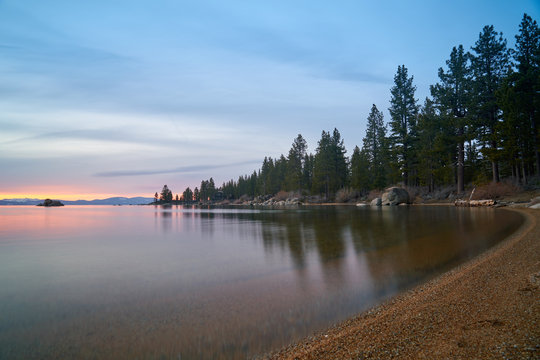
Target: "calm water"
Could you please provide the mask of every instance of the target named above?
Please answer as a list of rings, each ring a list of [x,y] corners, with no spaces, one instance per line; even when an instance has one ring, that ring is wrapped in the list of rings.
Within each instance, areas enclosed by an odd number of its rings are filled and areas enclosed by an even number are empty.
[[[62,208],[0,207],[0,359],[110,358],[119,359],[175,358],[190,359],[246,358],[278,348],[353,315],[378,302],[476,255],[513,232],[524,221],[517,213],[496,209],[437,207],[399,207],[378,209],[349,207],[312,207],[286,210],[250,209],[211,209],[149,206],[123,207],[66,206]]]

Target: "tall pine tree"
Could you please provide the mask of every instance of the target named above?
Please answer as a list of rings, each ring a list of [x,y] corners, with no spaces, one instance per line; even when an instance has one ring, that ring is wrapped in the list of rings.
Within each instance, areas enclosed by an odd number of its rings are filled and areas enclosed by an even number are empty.
[[[371,180],[370,187],[380,189],[386,186],[387,151],[386,146],[386,131],[383,114],[377,108],[375,104],[373,104],[369,115],[367,119],[367,124],[366,133],[363,142],[363,151],[368,160],[369,166],[366,170],[369,172]]]
[[[506,40],[499,33],[495,31],[493,26],[485,26],[480,34],[478,39],[472,49],[475,53],[472,58],[472,67],[474,75],[473,88],[474,100],[474,104],[478,121],[477,128],[479,131],[479,138],[483,147],[482,151],[491,163],[493,182],[499,182],[499,157],[498,150],[499,136],[497,132],[498,126],[500,119],[500,113],[496,98],[496,92],[499,88],[503,79],[507,75],[509,64],[508,51],[506,45]]]
[[[398,163],[400,173],[401,173],[404,185],[416,185],[409,178],[411,173],[415,171],[416,157],[414,151],[414,144],[416,140],[416,119],[418,112],[418,106],[415,97],[416,88],[413,84],[413,77],[408,78],[408,70],[404,65],[400,65],[394,78],[394,85],[391,89],[391,97],[389,110],[391,117],[390,125],[391,129],[391,135],[390,139],[395,158]]]
[[[346,151],[338,129],[334,129],[333,133],[323,131],[314,157],[314,162],[312,188],[313,193],[324,193],[327,199],[338,190],[346,185],[348,170],[347,160],[345,156]]]
[[[369,169],[370,164],[368,156],[364,150],[360,150],[358,146],[356,146],[353,151],[350,162],[351,172],[351,184],[352,188],[360,191],[365,193],[371,189],[372,185],[371,176],[368,169]]]
[[[293,143],[288,155],[287,160],[286,183],[286,189],[290,191],[300,190],[300,191],[304,188],[303,165],[307,149],[307,144],[305,140],[300,133],[293,142]]]
[[[531,146],[534,158],[535,168],[536,175],[540,175],[540,156],[539,152],[540,142],[540,136],[538,124],[540,118],[540,30],[536,21],[525,13],[519,27],[519,32],[516,36],[516,50],[514,53],[514,57],[517,62],[517,67],[516,100],[520,102],[520,113],[523,118],[523,123],[529,126],[530,134]]]
[[[472,71],[469,62],[470,54],[464,52],[463,45],[453,48],[449,58],[446,62],[448,70],[440,68],[438,72],[440,82],[434,86],[431,86],[431,93],[440,110],[442,116],[446,117],[450,121],[453,132],[454,142],[457,149],[457,172],[456,176],[457,184],[457,192],[462,193],[464,189],[465,142],[467,138],[468,129],[470,122],[468,117],[471,91],[471,81]]]

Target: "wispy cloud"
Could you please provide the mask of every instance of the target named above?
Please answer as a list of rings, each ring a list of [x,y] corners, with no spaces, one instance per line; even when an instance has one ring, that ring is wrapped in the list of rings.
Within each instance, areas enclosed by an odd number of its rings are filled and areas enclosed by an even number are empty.
[[[136,176],[140,176],[161,174],[165,174],[178,173],[183,174],[217,169],[245,165],[252,165],[259,164],[261,160],[252,160],[246,161],[233,163],[221,164],[213,164],[201,165],[185,166],[168,169],[140,170],[120,170],[116,171],[100,172],[93,175],[99,177],[113,177]]]

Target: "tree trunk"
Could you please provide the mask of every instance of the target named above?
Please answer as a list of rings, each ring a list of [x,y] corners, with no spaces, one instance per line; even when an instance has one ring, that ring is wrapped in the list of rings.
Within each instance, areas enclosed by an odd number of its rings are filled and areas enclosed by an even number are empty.
[[[498,183],[500,181],[499,174],[499,166],[497,161],[493,160],[492,161],[492,173],[493,179],[492,179],[494,183]],[[497,150],[497,142],[493,140],[491,143],[491,147],[492,147],[494,154]]]
[[[430,176],[429,187],[429,191],[431,194],[434,190],[434,179],[433,172],[433,168],[430,164]]]
[[[457,171],[457,190],[458,194],[464,192],[464,157],[465,159],[464,144],[462,138],[464,131],[463,127],[460,127],[458,131],[458,135],[460,139],[458,144],[458,148]]]
[[[523,184],[527,184],[527,176],[526,174],[525,163],[522,155],[521,160],[522,169],[523,179]]]
[[[540,156],[539,151],[538,136],[538,132],[536,122],[534,116],[534,112],[530,114],[530,119],[533,131],[534,136],[533,137],[534,150],[535,156],[535,160],[536,166],[535,173],[537,176],[540,175]]]
[[[499,176],[499,169],[498,164],[496,161],[492,161],[492,174],[493,178],[492,181],[496,183],[497,183],[500,181]]]
[[[405,169],[403,173],[403,180],[404,186],[408,186],[408,171]]]

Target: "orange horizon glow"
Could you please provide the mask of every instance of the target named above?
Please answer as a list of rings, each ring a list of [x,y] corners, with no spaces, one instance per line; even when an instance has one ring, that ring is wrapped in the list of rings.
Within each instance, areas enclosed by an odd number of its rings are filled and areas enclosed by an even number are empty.
[[[77,193],[59,193],[51,192],[43,193],[39,192],[33,193],[4,193],[0,192],[0,199],[16,199],[20,198],[41,199],[66,200],[70,201],[79,200],[87,200],[104,199],[112,197],[140,197],[138,196],[147,197],[152,197],[148,195],[132,194],[123,194],[101,193],[89,193],[85,194]]]

